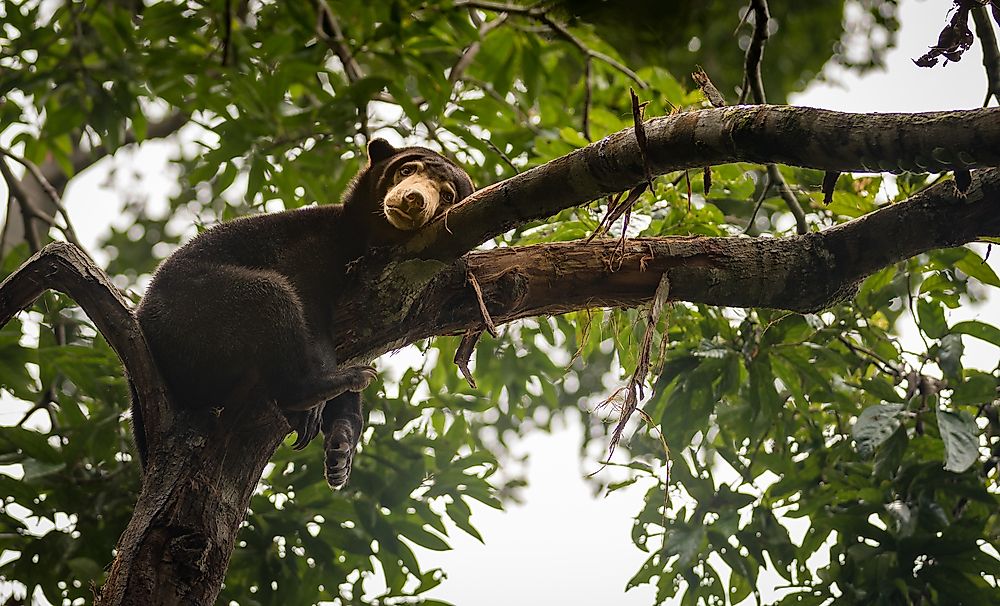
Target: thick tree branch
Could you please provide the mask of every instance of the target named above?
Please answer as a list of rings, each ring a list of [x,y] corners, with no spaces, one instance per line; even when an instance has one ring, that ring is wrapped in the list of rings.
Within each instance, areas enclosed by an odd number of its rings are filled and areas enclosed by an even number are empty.
[[[772,162],[838,172],[856,171],[919,172],[1000,166],[1000,108],[907,114],[853,114],[810,108],[762,105],[706,109],[656,118],[645,123],[650,169],[657,175],[679,170],[742,161],[766,164]],[[550,162],[476,192],[441,219],[421,231],[407,246],[408,255],[452,260],[485,241],[518,226],[610,194],[629,189],[645,180],[645,172],[632,127]]]
[[[650,301],[665,272],[670,282],[670,299],[723,306],[776,308],[811,313],[851,296],[860,280],[880,269],[931,249],[957,246],[985,236],[1000,237],[1000,168],[973,172],[973,185],[963,196],[951,181],[941,182],[910,198],[845,224],[821,232],[779,239],[680,237],[626,240],[624,247],[617,239],[590,243],[570,242],[472,252],[448,266],[412,261],[391,265],[363,288],[359,297],[373,304],[338,315],[339,330],[345,334],[337,359],[368,359],[417,340],[441,334],[458,334],[482,328],[482,313],[477,296],[467,285],[467,271],[475,275],[488,312],[497,324],[527,317],[558,314],[594,307],[633,307]],[[385,323],[372,325],[373,308],[387,307],[392,301],[396,309],[380,317]],[[424,270],[437,271],[435,279],[420,283],[417,262]],[[410,302],[400,315],[400,301]]]

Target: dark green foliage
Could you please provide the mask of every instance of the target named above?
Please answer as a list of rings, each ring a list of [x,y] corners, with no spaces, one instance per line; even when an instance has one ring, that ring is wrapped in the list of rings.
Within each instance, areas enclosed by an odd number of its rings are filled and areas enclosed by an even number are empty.
[[[812,316],[676,304],[664,311],[653,349],[652,397],[641,405],[650,420],[625,441],[612,460],[625,470],[606,490],[649,488],[631,536],[649,558],[628,585],[653,584],[659,600],[680,594],[685,604],[736,602],[755,593],[764,566],[788,580],[779,603],[934,604],[992,604],[1000,565],[983,547],[999,548],[997,472],[982,473],[1000,435],[996,409],[1000,370],[965,354],[973,339],[1000,346],[1000,329],[980,320],[955,321],[952,310],[984,298],[1000,281],[975,252],[962,248],[933,252],[884,269],[866,280],[853,301]],[[115,149],[176,110],[193,119],[189,134],[203,142],[176,158],[179,187],[164,218],[132,203],[125,212],[137,228],[110,233],[110,273],[136,285],[191,222],[204,225],[267,208],[335,202],[360,165],[363,133],[394,134],[441,146],[464,162],[480,186],[547,161],[630,124],[627,76],[595,60],[587,127],[584,132],[584,60],[573,46],[530,19],[514,16],[487,35],[459,82],[450,86],[446,74],[478,36],[469,14],[445,0],[329,1],[362,75],[353,82],[317,30],[314,2],[254,3],[250,15],[234,14],[227,43],[224,2],[151,4],[86,0],[42,10],[49,3],[6,3],[0,39],[0,120],[18,152],[39,164],[50,156],[71,172],[70,155],[83,141]],[[448,337],[417,345],[426,362],[366,390],[372,414],[348,489],[333,495],[323,482],[319,445],[297,452],[281,447],[265,472],[233,556],[219,603],[304,604],[341,597],[348,604],[416,597],[441,582],[444,572],[421,567],[412,546],[448,550],[446,521],[488,543],[489,533],[475,526],[474,502],[500,508],[524,481],[503,468],[509,445],[527,432],[550,429],[552,417],[595,409],[635,368],[645,315],[637,310],[595,310],[519,323],[479,342],[473,368],[479,389],[469,388],[451,363],[459,339]],[[126,388],[116,356],[67,298],[49,295],[0,331],[0,390],[36,410],[26,421],[9,414],[0,430],[0,548],[9,552],[0,574],[54,601],[88,600],[128,520],[139,488],[138,466],[129,455]],[[677,3],[651,11],[600,11],[617,3],[581,3],[569,26],[583,42],[638,69],[649,116],[698,106],[702,97],[679,84],[699,62],[728,95],[740,79],[743,53],[733,35],[742,3]],[[714,166],[712,194],[704,198],[701,171],[659,177],[633,213],[629,235],[728,235],[744,229],[763,173],[757,165]],[[843,2],[773,2],[770,10],[779,23],[763,65],[768,91],[778,100],[813,76],[840,40]],[[822,205],[822,172],[782,167],[787,182],[808,192],[811,224],[832,224],[865,214],[888,202],[879,177],[838,179],[830,206]],[[582,238],[597,227],[606,200],[513,230],[497,243],[515,245]],[[780,198],[767,197],[751,233],[776,233],[790,224]],[[865,2],[878,22],[894,30],[889,2]],[[2,259],[4,276],[28,256],[23,245]],[[924,186],[924,177],[900,176],[900,198]],[[658,27],[655,44],[637,34],[632,17]],[[589,441],[607,443],[610,425],[587,424]],[[668,485],[663,437],[673,464]],[[656,360],[661,337],[667,340],[663,360]],[[702,50],[687,50],[695,34]]]

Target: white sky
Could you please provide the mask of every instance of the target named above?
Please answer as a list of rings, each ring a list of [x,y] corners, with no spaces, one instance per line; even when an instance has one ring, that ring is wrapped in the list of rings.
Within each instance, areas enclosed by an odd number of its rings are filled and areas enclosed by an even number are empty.
[[[626,583],[647,557],[630,543],[632,516],[640,510],[645,486],[619,491],[606,498],[593,498],[592,490],[580,477],[598,467],[595,460],[579,460],[579,426],[563,427],[551,434],[534,434],[515,446],[516,453],[530,453],[529,487],[521,493],[526,502],[499,512],[473,502],[473,522],[487,541],[484,545],[456,529],[451,532],[452,552],[436,552],[414,548],[424,569],[445,568],[450,578],[426,595],[462,605],[506,606],[512,603],[548,603],[605,604],[648,606],[654,603],[654,590],[646,585],[622,595]],[[842,85],[816,85],[792,100],[796,104],[848,111],[924,111],[980,107],[985,94],[985,77],[977,42],[960,63],[928,70],[917,67],[911,62],[936,41],[951,0],[924,1],[904,0],[901,13],[902,28],[897,48],[888,55],[888,71],[861,76],[831,72]],[[66,204],[82,241],[93,252],[97,240],[111,222],[128,223],[120,214],[122,189],[101,187],[108,173],[95,169],[77,177],[66,195]],[[164,168],[163,160],[173,144],[153,142],[138,152],[124,152],[134,157],[143,190],[165,192],[174,187],[172,174]],[[990,368],[998,363],[998,349],[968,338],[965,345],[975,367]],[[950,315],[949,322],[976,317],[1000,325],[1000,314],[982,306]],[[0,420],[15,413],[8,399],[0,404]],[[990,264],[1000,273],[995,254]]]

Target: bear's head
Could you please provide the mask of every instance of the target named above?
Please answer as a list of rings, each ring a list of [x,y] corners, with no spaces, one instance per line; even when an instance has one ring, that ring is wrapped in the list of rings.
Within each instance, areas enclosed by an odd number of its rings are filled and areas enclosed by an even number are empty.
[[[474,189],[473,183],[465,171],[443,156],[431,150],[420,147],[396,148],[383,139],[373,139],[368,146],[369,164],[360,174],[345,203],[346,208],[363,206],[370,220],[375,220],[374,231],[391,240],[397,240],[407,232],[420,228],[472,193]],[[377,219],[370,214],[380,215]]]

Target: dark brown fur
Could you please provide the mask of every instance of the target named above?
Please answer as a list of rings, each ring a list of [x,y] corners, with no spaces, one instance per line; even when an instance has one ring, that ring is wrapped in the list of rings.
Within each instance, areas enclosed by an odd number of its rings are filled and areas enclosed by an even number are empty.
[[[436,152],[416,147],[396,149],[381,139],[369,144],[369,162],[344,196],[343,203],[248,217],[219,225],[201,234],[162,263],[136,312],[154,357],[176,404],[198,410],[238,404],[238,394],[264,395],[284,410],[298,435],[295,447],[302,448],[322,429],[326,437],[328,482],[337,487],[345,482],[363,423],[360,393],[376,375],[370,366],[338,367],[334,354],[337,339],[330,329],[338,307],[353,304],[347,296],[347,266],[373,246],[397,244],[407,238],[410,231],[396,227],[386,218],[392,213],[394,223],[418,228],[449,206],[442,200],[431,209],[436,193],[451,196],[454,204],[474,189],[466,173]],[[147,450],[139,406],[133,406],[134,429],[141,462],[145,464]]]

